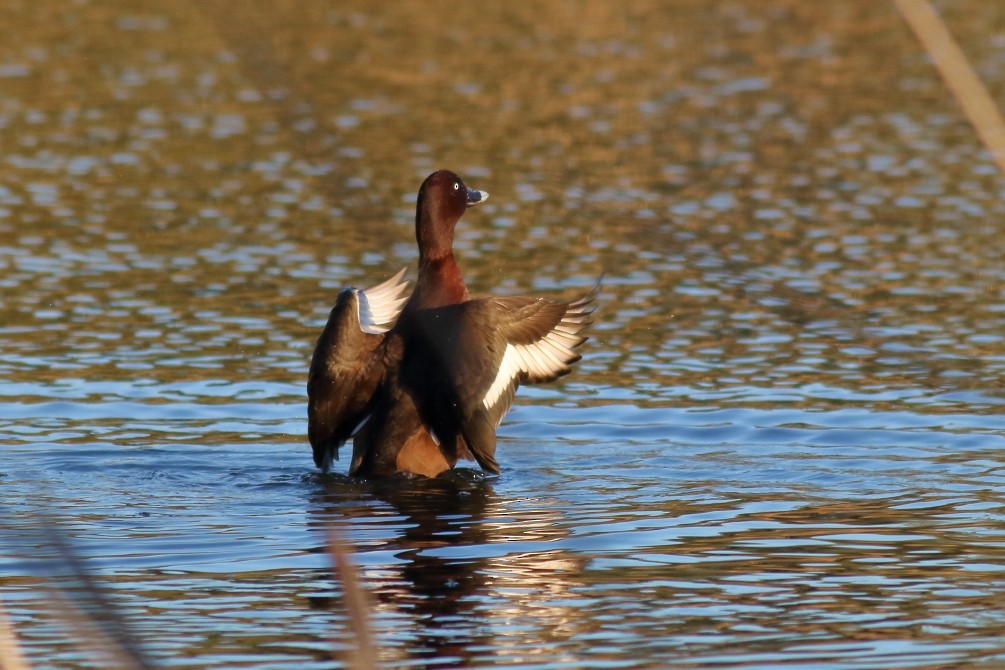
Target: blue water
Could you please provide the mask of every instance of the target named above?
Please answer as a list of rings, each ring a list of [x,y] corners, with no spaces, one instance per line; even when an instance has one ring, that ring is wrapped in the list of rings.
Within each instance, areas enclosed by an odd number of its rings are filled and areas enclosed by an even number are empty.
[[[130,628],[155,656],[193,667],[329,667],[328,651],[349,644],[325,545],[328,526],[350,543],[360,578],[370,596],[370,618],[386,665],[461,665],[761,668],[789,662],[802,667],[934,667],[1005,659],[998,631],[1003,624],[1000,549],[1005,538],[1000,416],[875,410],[849,397],[840,409],[758,408],[741,397],[695,407],[647,406],[581,396],[578,403],[532,392],[500,432],[501,477],[486,477],[466,468],[443,481],[358,482],[314,472],[303,436],[303,405],[299,385],[218,381],[190,385],[68,384],[54,388],[50,402],[4,403],[3,540],[4,603],[18,617],[27,650],[50,668],[77,659],[48,597],[36,584],[65,574],[42,527],[54,523],[110,590]]]

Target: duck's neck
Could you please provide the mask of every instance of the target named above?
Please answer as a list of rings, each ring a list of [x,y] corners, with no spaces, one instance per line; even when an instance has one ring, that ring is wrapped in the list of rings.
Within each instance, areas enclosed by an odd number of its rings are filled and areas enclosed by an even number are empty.
[[[448,253],[432,259],[420,256],[418,279],[414,290],[405,307],[406,311],[439,307],[465,302],[470,296],[453,253]]]

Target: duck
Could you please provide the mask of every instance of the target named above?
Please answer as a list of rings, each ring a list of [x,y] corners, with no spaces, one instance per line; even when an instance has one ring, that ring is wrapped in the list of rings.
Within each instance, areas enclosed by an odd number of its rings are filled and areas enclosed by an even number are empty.
[[[590,322],[598,285],[584,295],[567,301],[531,296],[471,298],[453,250],[454,229],[466,211],[485,202],[490,194],[470,188],[451,170],[436,170],[421,183],[416,204],[415,234],[419,252],[417,280],[408,296],[404,269],[371,288],[346,287],[340,291],[312,354],[308,375],[308,435],[316,467],[329,473],[342,445],[352,439],[352,454],[348,475],[357,478],[382,478],[400,474],[435,477],[451,469],[461,460],[474,461],[484,472],[500,474],[496,451],[496,431],[509,410],[519,385],[551,382],[569,373],[582,356],[577,350],[588,338],[581,333]]]

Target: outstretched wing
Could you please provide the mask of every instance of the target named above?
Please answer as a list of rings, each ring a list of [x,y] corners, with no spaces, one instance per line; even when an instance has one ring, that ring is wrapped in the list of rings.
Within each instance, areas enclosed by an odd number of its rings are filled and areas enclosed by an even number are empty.
[[[407,288],[403,269],[390,279],[376,286],[362,290],[354,287],[344,288],[339,295],[313,353],[308,378],[308,433],[316,465],[327,471],[337,454],[339,446],[348,439],[368,415],[376,389],[384,372],[384,364],[380,351],[385,332],[394,324],[407,298],[402,295]]]
[[[521,298],[507,298],[493,299],[509,314],[501,319],[500,335],[505,342],[502,358],[496,367],[491,383],[481,396],[480,404],[492,417],[497,427],[508,411],[519,384],[534,384],[552,381],[571,372],[571,365],[579,361],[582,356],[573,351],[588,339],[578,333],[590,322],[591,304],[595,294],[591,292],[580,299],[567,303]]]
[[[463,452],[465,447],[481,467],[492,472],[499,472],[495,457],[495,430],[509,410],[519,384],[543,383],[567,374],[581,357],[575,350],[588,338],[579,334],[589,322],[595,290],[578,300],[562,302],[530,297],[487,298],[417,313],[417,329],[421,336],[408,356],[409,366],[417,370],[408,376],[425,419],[444,446]],[[435,357],[435,365],[420,365],[427,357]]]

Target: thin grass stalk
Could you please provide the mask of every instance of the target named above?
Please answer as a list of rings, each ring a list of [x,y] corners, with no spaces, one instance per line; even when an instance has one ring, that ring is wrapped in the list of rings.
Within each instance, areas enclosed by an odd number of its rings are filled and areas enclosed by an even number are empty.
[[[30,666],[21,652],[21,648],[9,616],[0,602],[0,670],[29,670]]]
[[[990,152],[994,161],[1001,173],[1005,176],[1005,120],[995,102],[970,64],[966,56],[936,11],[927,0],[893,0],[894,4],[932,59],[941,76],[959,104],[984,145]]]
[[[366,593],[359,581],[351,556],[351,552],[333,528],[329,526],[327,530],[328,552],[332,562],[332,568],[335,579],[342,586],[342,601],[345,609],[354,643],[345,654],[337,654],[350,670],[376,670],[380,667],[370,621],[370,604]]]
[[[67,569],[71,580],[76,584],[73,590],[56,587],[52,589],[53,599],[60,604],[61,613],[84,647],[96,656],[102,658],[106,668],[115,668],[123,670],[148,670],[154,667],[132,635],[126,622],[101,586],[94,578],[63,532],[54,524],[49,524],[46,531],[47,539],[54,550],[62,568]]]

